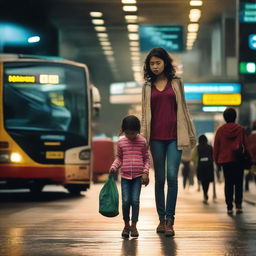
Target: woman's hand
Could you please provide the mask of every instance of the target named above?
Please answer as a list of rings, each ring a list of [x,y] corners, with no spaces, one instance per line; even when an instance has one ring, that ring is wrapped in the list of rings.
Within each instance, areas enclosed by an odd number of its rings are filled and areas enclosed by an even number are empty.
[[[144,173],[141,178],[142,182],[143,185],[147,186],[149,183],[149,178],[148,174]]]

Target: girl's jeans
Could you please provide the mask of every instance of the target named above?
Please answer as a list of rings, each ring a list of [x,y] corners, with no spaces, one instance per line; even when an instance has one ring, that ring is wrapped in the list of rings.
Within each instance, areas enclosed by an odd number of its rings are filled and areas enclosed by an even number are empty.
[[[126,221],[130,221],[130,207],[132,207],[132,222],[136,222],[138,221],[139,211],[140,202],[141,182],[141,177],[137,177],[137,178],[131,180],[122,178],[121,180],[122,200],[122,204],[123,220]]]
[[[174,224],[174,217],[175,213],[176,203],[178,188],[178,180],[177,182],[179,166],[180,164],[182,151],[177,149],[177,140],[150,140],[150,146],[154,165],[155,173],[155,194],[156,206],[160,221],[164,221],[165,219],[169,219]],[[164,190],[165,184],[166,174],[167,172],[167,181],[168,187],[166,204],[165,201],[165,194]]]

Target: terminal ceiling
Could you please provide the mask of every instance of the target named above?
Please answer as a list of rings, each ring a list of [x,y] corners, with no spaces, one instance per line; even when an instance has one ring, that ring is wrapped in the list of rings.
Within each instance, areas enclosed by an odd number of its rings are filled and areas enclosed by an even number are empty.
[[[116,81],[128,81],[133,79],[130,57],[127,24],[124,17],[125,13],[122,9],[123,3],[119,0],[36,0],[38,1],[23,0],[22,3],[29,3],[35,10],[44,12],[51,23],[58,29],[60,37],[60,52],[64,57],[81,62],[87,63],[91,72],[93,80],[98,81],[98,76],[101,77],[107,76],[109,80]],[[184,26],[184,37],[186,34],[186,29],[189,22],[188,14],[191,8],[189,5],[189,0],[137,0],[138,11],[136,13],[138,16],[138,24],[163,25],[180,25]],[[116,75],[112,72],[97,38],[96,32],[92,23],[92,18],[89,13],[93,11],[102,12],[108,34],[114,53],[115,64],[117,70]],[[223,11],[234,7],[236,0],[203,0],[203,4],[200,8],[203,13],[199,21],[200,26],[209,24],[218,19]],[[0,0],[1,2],[6,0]]]

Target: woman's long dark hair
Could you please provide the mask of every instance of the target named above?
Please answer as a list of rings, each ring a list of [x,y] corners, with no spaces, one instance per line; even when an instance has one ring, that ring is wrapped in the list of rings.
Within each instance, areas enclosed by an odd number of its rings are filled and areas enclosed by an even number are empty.
[[[156,80],[157,76],[150,70],[150,61],[151,57],[157,57],[163,60],[164,62],[165,67],[163,72],[169,81],[173,81],[172,80],[175,76],[175,72],[176,72],[175,68],[173,65],[173,60],[169,55],[165,49],[161,48],[153,48],[149,53],[146,58],[144,64],[144,77],[145,81],[148,81],[152,83]]]

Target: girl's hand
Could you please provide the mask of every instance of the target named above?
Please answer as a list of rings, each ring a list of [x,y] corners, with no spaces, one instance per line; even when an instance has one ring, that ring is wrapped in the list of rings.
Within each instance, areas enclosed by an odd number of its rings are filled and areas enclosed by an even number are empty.
[[[142,180],[142,184],[146,186],[149,184],[149,179],[148,174],[144,173],[141,178]]]
[[[110,168],[109,172],[113,172],[113,173],[117,172],[117,169],[113,168]]]

